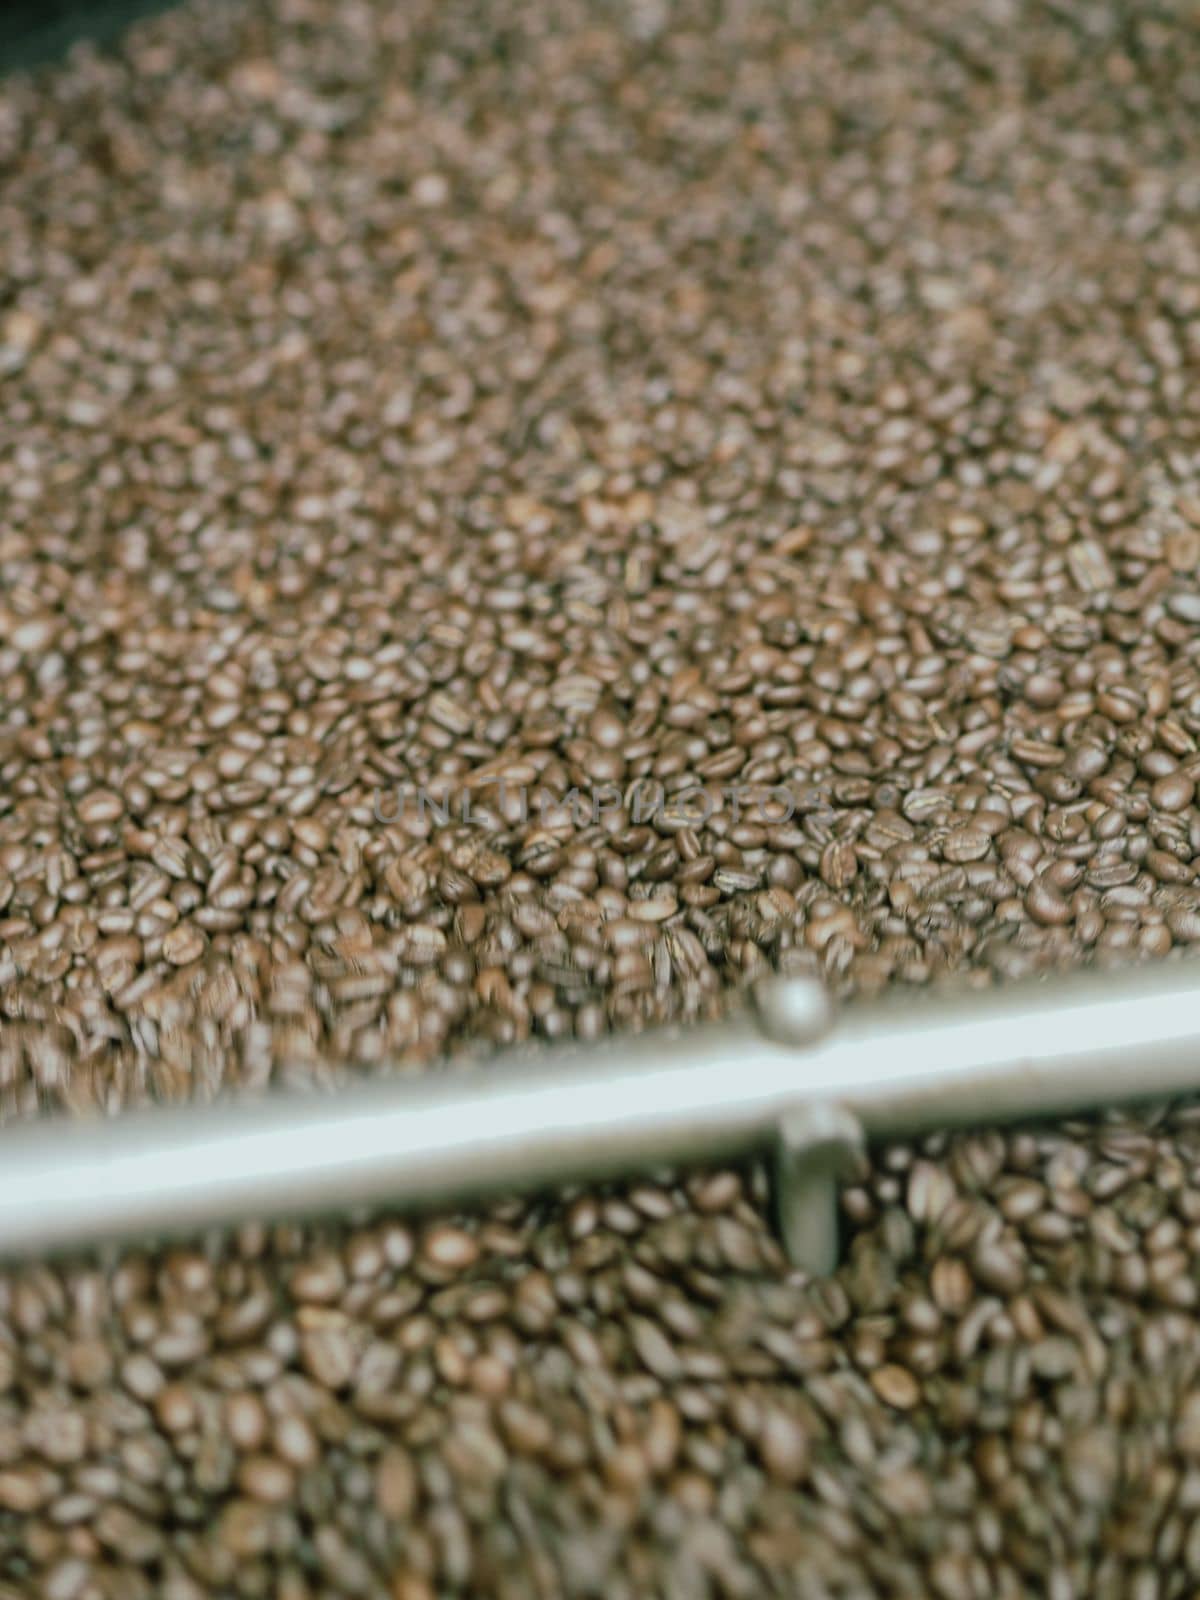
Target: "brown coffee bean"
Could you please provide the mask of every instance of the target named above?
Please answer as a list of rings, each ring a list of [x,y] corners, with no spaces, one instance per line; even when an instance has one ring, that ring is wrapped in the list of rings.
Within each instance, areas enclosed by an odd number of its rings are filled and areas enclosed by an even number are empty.
[[[352,1331],[340,1313],[320,1313],[314,1311],[304,1325],[300,1340],[300,1352],[305,1368],[315,1381],[332,1390],[340,1389],[351,1381],[357,1366],[357,1353]]]
[[[267,1428],[267,1415],[259,1397],[247,1391],[229,1397],[225,1405],[225,1425],[231,1440],[240,1451],[253,1452],[260,1448],[266,1436]]]
[[[206,943],[203,933],[197,928],[186,923],[170,930],[163,939],[162,949],[164,957],[175,966],[187,965],[199,959],[204,952]]]
[[[764,1416],[759,1446],[764,1465],[771,1477],[788,1484],[800,1481],[807,1473],[809,1452],[807,1436],[797,1420],[780,1411],[772,1410]]]
[[[375,1499],[381,1513],[390,1520],[406,1521],[412,1514],[418,1498],[418,1480],[409,1456],[400,1448],[391,1448],[380,1457],[375,1476]]]
[[[912,1374],[902,1367],[894,1364],[887,1364],[878,1368],[870,1374],[870,1382],[877,1395],[889,1406],[903,1410],[911,1409],[919,1403],[921,1393],[920,1386]]]
[[[461,1272],[469,1269],[478,1257],[478,1247],[472,1236],[463,1230],[447,1226],[431,1229],[422,1240],[422,1256],[434,1266],[454,1272]]]
[[[1030,916],[1035,922],[1047,926],[1061,926],[1071,921],[1071,906],[1054,887],[1047,877],[1044,875],[1033,879],[1026,892],[1024,904]]]
[[[943,845],[942,854],[947,861],[955,863],[964,863],[981,859],[988,854],[991,847],[988,835],[980,829],[968,827],[959,829],[948,835]]]
[[[302,1414],[288,1414],[279,1418],[274,1427],[272,1441],[275,1455],[293,1467],[302,1471],[311,1466],[318,1460],[320,1452],[318,1440],[309,1421]]]
[[[283,1462],[274,1457],[265,1455],[254,1455],[243,1461],[238,1472],[238,1481],[240,1489],[253,1500],[268,1504],[284,1504],[291,1500],[294,1490],[294,1477],[290,1468]]]
[[[1194,781],[1184,773],[1176,772],[1157,780],[1152,786],[1150,793],[1151,800],[1155,807],[1162,811],[1173,813],[1181,811],[1191,803],[1195,792]]]

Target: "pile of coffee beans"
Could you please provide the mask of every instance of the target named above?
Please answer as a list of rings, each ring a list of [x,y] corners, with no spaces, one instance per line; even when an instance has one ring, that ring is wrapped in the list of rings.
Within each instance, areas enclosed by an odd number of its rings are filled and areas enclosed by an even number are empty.
[[[764,970],[819,973],[843,999],[950,978],[982,985],[1072,966],[1183,958],[1200,937],[1200,248],[1200,36],[1186,7],[849,0],[561,0],[193,0],[100,51],[0,82],[0,1120],[259,1091],[269,1083],[442,1069],[529,1039],[582,1039],[728,1011]],[[931,1139],[876,1151],[845,1194],[847,1257],[828,1281],[789,1271],[767,1226],[757,1173],[674,1174],[415,1224],[391,1216],[241,1230],[155,1253],[128,1252],[0,1271],[0,1600],[389,1600],[799,1596],[1165,1600],[1200,1586],[1200,1125],[1186,1106],[1068,1124]]]

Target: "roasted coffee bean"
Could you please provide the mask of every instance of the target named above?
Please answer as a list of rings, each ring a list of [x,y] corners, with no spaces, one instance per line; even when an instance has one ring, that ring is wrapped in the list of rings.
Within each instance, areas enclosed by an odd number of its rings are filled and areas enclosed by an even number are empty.
[[[871,8],[518,5],[515,0],[183,5],[114,41],[0,83],[4,511],[0,547],[0,1117],[88,1112],[374,1070],[414,1073],[537,1037],[581,1040],[729,1013],[759,971],[818,973],[845,999],[952,975],[980,984],[1081,964],[1183,957],[1199,938],[1200,506],[1192,409],[1197,37],[1183,10],[1044,7]],[[577,1595],[855,1594],[1172,1596],[1199,1582],[1196,1114],[1177,1107],[878,1148],[843,1192],[846,1259],[820,1283],[786,1270],[755,1172],[694,1173],[493,1206],[469,1217],[244,1227],[196,1246],[0,1268],[0,1593],[56,1600]]]

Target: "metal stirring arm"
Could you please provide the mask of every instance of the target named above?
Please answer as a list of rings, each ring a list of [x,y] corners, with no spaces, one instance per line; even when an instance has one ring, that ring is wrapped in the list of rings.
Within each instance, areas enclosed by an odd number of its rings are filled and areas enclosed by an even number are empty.
[[[260,1100],[131,1112],[106,1121],[53,1120],[0,1132],[0,1255],[35,1254],[122,1237],[159,1237],[251,1217],[310,1216],[367,1205],[425,1208],[551,1184],[614,1177],[649,1166],[729,1159],[772,1147],[782,1238],[794,1261],[817,1272],[836,1262],[836,1179],[863,1140],[944,1125],[1042,1117],[1102,1103],[1200,1090],[1200,967],[1185,962],[956,995],[899,996],[834,1014],[819,983],[770,979],[743,1017],[707,1027],[613,1038],[595,1046],[547,1049],[518,1067],[503,1060],[477,1071],[362,1083],[329,1095],[272,1093]]]

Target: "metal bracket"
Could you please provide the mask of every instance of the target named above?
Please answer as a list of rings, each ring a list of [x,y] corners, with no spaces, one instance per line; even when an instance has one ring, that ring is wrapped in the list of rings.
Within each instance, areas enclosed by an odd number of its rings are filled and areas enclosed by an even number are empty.
[[[774,1193],[778,1228],[786,1252],[792,1263],[819,1277],[834,1271],[839,1255],[837,1183],[852,1173],[865,1140],[858,1119],[842,1107],[832,1104],[801,1105],[780,1124],[774,1156]]]
[[[826,1275],[837,1266],[838,1254],[837,1181],[851,1173],[865,1140],[861,1126],[851,1113],[834,1103],[799,1104],[779,1125],[773,1160],[774,1193],[778,1228],[789,1260],[815,1275]],[[833,1009],[826,987],[817,979],[771,977],[755,985],[754,1000],[758,1022],[764,1034],[778,1044],[801,1049],[818,1041],[832,1025]]]

